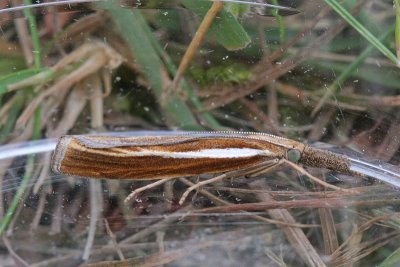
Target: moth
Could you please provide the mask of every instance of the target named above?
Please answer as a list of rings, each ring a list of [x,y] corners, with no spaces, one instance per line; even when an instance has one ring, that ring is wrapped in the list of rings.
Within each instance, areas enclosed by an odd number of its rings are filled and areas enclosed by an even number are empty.
[[[299,166],[299,164],[312,167],[325,168],[348,174],[354,174],[350,169],[350,162],[344,157],[329,151],[317,149],[296,141],[264,133],[244,132],[190,132],[173,135],[126,137],[78,135],[74,136],[64,136],[60,138],[53,155],[51,166],[55,173],[95,178],[145,180],[158,179],[166,180],[180,177],[204,174],[222,174],[216,177],[197,184],[189,192],[202,185],[227,177],[236,177],[242,175],[255,175],[263,173],[283,164],[287,164],[321,184],[327,187],[338,189],[337,187],[326,183],[314,177]]]

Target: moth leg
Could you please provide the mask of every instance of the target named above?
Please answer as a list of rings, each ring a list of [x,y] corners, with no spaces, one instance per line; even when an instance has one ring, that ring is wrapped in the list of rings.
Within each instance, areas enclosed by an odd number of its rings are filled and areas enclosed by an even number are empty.
[[[314,176],[305,170],[305,169],[298,165],[290,161],[285,159],[281,159],[284,164],[286,164],[293,169],[306,176],[313,181],[322,186],[330,189],[342,191],[350,193],[359,193],[357,190],[341,188],[328,183]]]
[[[191,191],[195,190],[195,189],[210,183],[216,182],[224,179],[230,177],[229,173],[226,173],[222,174],[213,178],[200,182],[197,183],[187,189],[183,194],[180,200],[179,201],[179,205],[182,205],[185,200]]]
[[[278,164],[280,160],[276,159],[272,159],[252,166],[245,169],[227,172],[210,179],[205,180],[201,182],[199,182],[188,188],[183,194],[180,200],[179,199],[179,203],[181,206],[191,191],[208,184],[220,181],[226,178],[233,178],[245,175],[253,175],[254,173],[258,173],[262,170],[264,171],[273,167]]]
[[[280,159],[272,159],[274,160],[267,161],[262,164],[263,165],[258,166],[255,168],[248,171],[245,175],[246,177],[251,178],[259,176],[268,172],[270,172],[274,170],[276,168],[283,164],[282,160]]]
[[[166,182],[170,180],[169,178],[165,179],[162,179],[147,185],[136,189],[133,191],[125,198],[124,203],[126,204],[132,199],[138,195],[139,193],[149,189],[153,188]]]

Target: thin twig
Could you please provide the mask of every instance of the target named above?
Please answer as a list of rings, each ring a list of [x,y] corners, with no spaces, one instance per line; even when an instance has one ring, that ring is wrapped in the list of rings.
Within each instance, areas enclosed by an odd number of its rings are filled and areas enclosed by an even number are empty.
[[[11,256],[13,257],[16,262],[15,264],[19,266],[30,266],[29,263],[28,263],[21,258],[14,250],[12,247],[12,245],[8,238],[4,235],[2,235],[2,238],[3,242]]]
[[[176,90],[179,85],[180,80],[182,77],[190,62],[194,56],[204,37],[219,11],[223,8],[223,3],[219,1],[214,1],[212,5],[204,17],[195,34],[184,55],[177,70],[174,78],[171,85],[172,90]]]
[[[110,228],[109,224],[107,220],[108,219],[104,219],[104,223],[106,227],[107,234],[108,234],[117,253],[120,259],[121,260],[125,260],[125,258],[119,246],[118,245],[115,234],[114,234]]]

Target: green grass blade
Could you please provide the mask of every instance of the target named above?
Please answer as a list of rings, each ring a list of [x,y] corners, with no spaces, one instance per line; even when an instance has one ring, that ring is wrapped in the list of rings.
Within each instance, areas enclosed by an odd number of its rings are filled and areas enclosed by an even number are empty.
[[[34,165],[35,155],[32,154],[27,156],[26,168],[23,177],[22,181],[7,210],[4,215],[4,216],[0,222],[0,236],[3,234],[14,215],[20,201],[25,191],[27,190],[29,182],[34,172]],[[40,108],[36,108],[34,116],[34,126],[33,130],[32,139],[38,139],[40,136],[40,126],[38,128],[37,125],[40,125],[41,116]]]
[[[395,45],[398,59],[400,59],[400,0],[394,0],[396,10],[395,35]]]
[[[157,98],[160,100],[165,86],[162,83],[161,79],[162,75],[161,71],[165,68],[162,61],[153,45],[146,29],[149,27],[140,11],[136,10],[131,11],[123,9],[111,9],[110,12],[112,19],[131,50],[138,65],[145,77],[149,83]],[[172,95],[163,109],[168,121],[182,128],[198,128],[197,122],[188,106],[177,97]]]
[[[379,263],[378,267],[392,267],[399,266],[400,264],[400,248],[398,248],[390,255],[380,264]]]
[[[32,51],[34,59],[34,65],[37,69],[41,67],[41,51],[39,37],[37,25],[35,18],[32,14],[30,9],[24,9],[23,12],[24,16],[27,18],[31,35],[33,49]],[[25,5],[31,5],[33,1],[29,0],[25,0],[23,1]]]
[[[7,117],[5,123],[3,127],[1,127],[0,136],[0,144],[3,144],[9,137],[9,135],[13,129],[16,121],[20,112],[23,107],[23,94],[19,92],[18,92],[15,97],[9,100],[9,101],[13,101],[10,109],[8,113],[7,112]]]
[[[369,42],[377,48],[383,55],[387,57],[390,61],[399,66],[400,64],[399,60],[396,57],[385,45],[381,42],[367,29],[360,23],[345,9],[335,0],[325,0],[326,3],[334,10],[345,20],[358,32]]]
[[[340,87],[342,83],[344,83],[346,79],[348,79],[374,50],[375,47],[371,44],[352,62],[352,63],[345,68],[330,86],[328,86],[328,90],[327,91],[318,103],[314,109],[313,113],[315,114],[324,104],[325,102],[328,98],[336,93]],[[389,35],[393,33],[394,29],[394,24],[393,27],[389,28],[386,32],[379,37],[379,40],[385,40]]]
[[[183,90],[187,95],[191,103],[196,109],[199,113],[202,119],[211,127],[215,129],[223,129],[219,123],[209,112],[205,111],[203,106],[201,102],[195,94],[189,84],[183,78],[181,84]],[[154,36],[148,27],[144,28],[144,29],[149,37],[154,47],[162,59],[170,75],[173,77],[175,76],[177,70],[175,64]]]
[[[368,65],[364,65],[359,67],[357,71],[352,73],[351,77],[356,79],[360,79],[383,86],[397,90],[399,90],[400,78],[398,74],[398,69],[394,67],[388,67],[384,66],[380,67]],[[332,72],[342,72],[348,65],[348,63],[328,62],[324,61],[310,60],[302,62],[302,66],[306,66],[316,68],[327,71]],[[319,92],[322,96],[325,90],[325,89]],[[376,69],[379,68],[379,70]]]
[[[33,69],[27,69],[16,72],[0,78],[0,95],[6,93],[7,91],[7,87],[8,85],[16,83],[25,79],[33,76],[39,73],[48,70],[44,68],[42,69],[31,68]]]
[[[28,185],[30,178],[33,173],[34,157],[33,155],[29,155],[27,161],[26,166],[27,166],[21,183],[9,207],[4,216],[0,222],[0,236],[2,235],[7,227],[13,216],[22,196]]]
[[[273,9],[272,12],[273,15],[276,19],[278,24],[279,30],[280,43],[284,43],[286,38],[285,36],[286,36],[285,28],[283,19],[281,15],[279,15],[279,10],[277,9]],[[277,0],[273,0],[272,3],[273,4],[278,6],[279,4]]]
[[[214,21],[209,30],[208,34],[209,34],[216,38],[217,42],[229,50],[237,50],[245,48],[251,41],[250,37],[232,13],[224,9],[219,12],[218,17]],[[190,0],[182,0],[182,4],[197,15],[203,18],[213,3],[206,1],[201,2]]]

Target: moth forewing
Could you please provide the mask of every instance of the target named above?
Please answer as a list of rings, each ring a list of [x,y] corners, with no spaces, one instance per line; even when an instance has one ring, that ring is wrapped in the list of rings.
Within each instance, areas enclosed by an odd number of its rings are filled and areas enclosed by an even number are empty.
[[[60,139],[53,156],[52,166],[53,172],[88,177],[118,179],[158,179],[197,175],[202,174],[217,173],[245,169],[261,162],[275,158],[286,157],[288,148],[284,146],[280,146],[271,141],[260,138],[253,138],[249,135],[220,135],[204,134],[198,135],[153,136],[149,137],[116,137],[94,136],[65,136]]]

